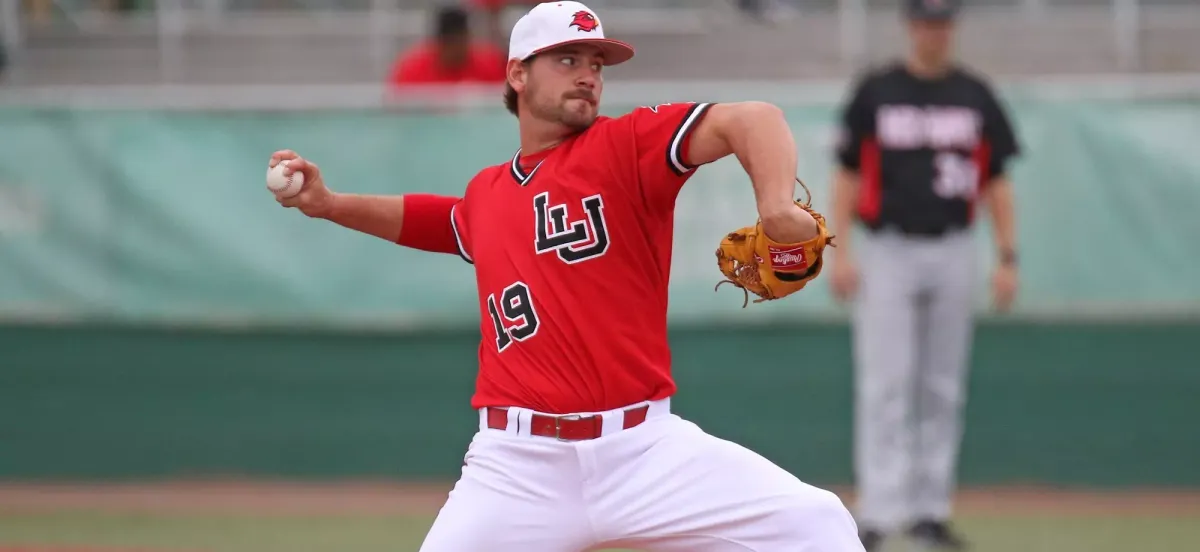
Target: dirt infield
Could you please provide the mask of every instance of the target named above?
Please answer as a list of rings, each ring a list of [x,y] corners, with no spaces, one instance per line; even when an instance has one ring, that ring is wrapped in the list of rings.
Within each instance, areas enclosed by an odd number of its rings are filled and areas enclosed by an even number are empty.
[[[139,548],[76,546],[78,547],[54,546],[0,546],[0,552],[193,552],[188,550],[174,549]]]
[[[328,515],[332,516],[379,515],[432,516],[443,503],[450,488],[449,484],[405,484],[393,482],[349,482],[315,483],[244,481],[174,481],[170,482],[118,484],[54,484],[0,483],[0,512],[33,513],[69,510],[193,514],[294,515]],[[974,488],[961,492],[957,502],[958,511],[968,514],[1036,514],[1182,516],[1200,515],[1200,491],[1142,490],[1096,492],[1028,487]],[[851,504],[854,496],[846,489],[833,489]],[[72,550],[42,551],[38,552],[83,552]],[[86,552],[116,552],[89,549]],[[12,552],[16,550],[0,548],[0,552]]]

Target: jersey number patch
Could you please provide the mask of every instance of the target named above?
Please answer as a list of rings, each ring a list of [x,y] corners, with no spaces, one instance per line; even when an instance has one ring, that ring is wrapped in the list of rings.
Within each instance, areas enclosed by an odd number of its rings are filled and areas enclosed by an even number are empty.
[[[494,293],[488,296],[487,307],[495,327],[497,350],[502,352],[506,349],[515,341],[523,341],[533,336],[537,333],[540,323],[532,299],[529,288],[525,283],[519,281],[503,289],[498,301]]]
[[[543,192],[534,197],[535,223],[535,249],[538,254],[553,252],[565,263],[573,264],[603,255],[608,250],[610,242],[603,211],[603,201],[600,195],[595,195],[584,198],[581,203],[586,218],[568,224],[568,206],[564,204],[550,206],[549,192]]]
[[[973,160],[952,152],[942,152],[935,155],[935,174],[933,186],[935,192],[938,196],[948,199],[960,198],[969,200],[974,198],[978,192],[980,174],[977,166]]]

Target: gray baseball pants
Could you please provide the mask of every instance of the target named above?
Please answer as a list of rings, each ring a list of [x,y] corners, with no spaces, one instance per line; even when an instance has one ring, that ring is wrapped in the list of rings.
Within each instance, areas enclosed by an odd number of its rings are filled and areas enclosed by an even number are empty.
[[[864,233],[857,257],[860,273],[860,284],[852,315],[855,370],[855,467],[858,491],[858,524],[863,528],[890,531],[918,519],[946,520],[950,517],[962,426],[961,422],[973,329],[973,306],[977,265],[975,244],[969,231],[934,237],[908,236],[893,232]]]

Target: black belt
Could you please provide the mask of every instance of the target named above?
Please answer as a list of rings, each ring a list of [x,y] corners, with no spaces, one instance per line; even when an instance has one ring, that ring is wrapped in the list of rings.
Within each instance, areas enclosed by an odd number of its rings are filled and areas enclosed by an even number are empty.
[[[890,231],[894,231],[904,235],[923,237],[939,237],[949,233],[963,230],[962,226],[924,226],[909,224],[901,224],[885,223],[881,224],[872,225],[868,227],[872,232]]]

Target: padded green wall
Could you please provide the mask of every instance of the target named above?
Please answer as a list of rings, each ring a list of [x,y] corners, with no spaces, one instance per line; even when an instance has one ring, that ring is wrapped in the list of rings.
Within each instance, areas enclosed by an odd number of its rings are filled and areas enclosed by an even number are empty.
[[[102,327],[48,328],[0,327],[0,479],[121,478],[208,476],[455,478],[477,418],[467,405],[474,377],[477,336],[474,332],[399,334],[301,333],[231,333]],[[978,331],[961,475],[964,483],[1038,482],[1069,485],[1200,485],[1200,372],[1193,355],[1200,324],[1048,325],[986,323]],[[843,325],[790,324],[765,329],[676,328],[672,334],[679,391],[675,410],[715,434],[748,445],[807,480],[827,484],[851,481],[851,376],[848,331]]]

